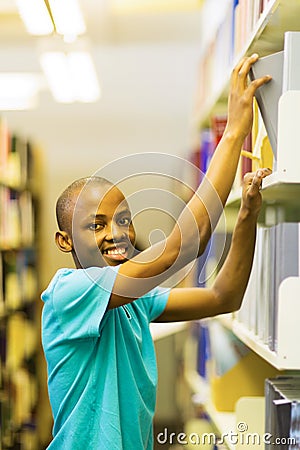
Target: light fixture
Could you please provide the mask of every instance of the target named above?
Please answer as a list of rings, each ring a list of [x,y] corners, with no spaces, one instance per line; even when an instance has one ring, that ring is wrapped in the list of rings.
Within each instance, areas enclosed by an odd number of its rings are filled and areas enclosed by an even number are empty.
[[[79,5],[78,0],[15,0],[21,17],[28,32],[34,35],[44,35],[51,34],[54,30],[59,34],[64,35],[69,40],[74,39],[79,35],[83,34],[86,30],[85,24]]]
[[[39,75],[28,73],[0,73],[0,110],[18,110],[31,109],[35,107],[37,103],[37,96],[41,86],[41,80]]]
[[[45,3],[44,0],[15,0],[21,17],[27,30],[30,34],[37,35],[42,35],[51,34],[54,30],[54,26],[52,20]]]
[[[51,12],[55,27],[57,33],[68,37],[71,36],[77,36],[83,34],[86,30],[85,23],[77,0],[47,0],[50,7]]]
[[[89,53],[84,51],[72,51],[66,54],[57,50],[52,52],[44,52],[40,57],[40,62],[46,77],[53,96],[56,101],[64,103],[79,102],[94,102],[98,100],[100,96],[100,90],[93,62]]]

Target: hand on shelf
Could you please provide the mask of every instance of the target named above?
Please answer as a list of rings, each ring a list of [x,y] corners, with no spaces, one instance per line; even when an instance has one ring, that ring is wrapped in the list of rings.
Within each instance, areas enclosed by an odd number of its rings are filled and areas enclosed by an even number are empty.
[[[248,173],[244,176],[242,194],[242,200],[241,209],[247,210],[247,211],[256,216],[259,214],[261,208],[262,202],[262,197],[260,192],[262,185],[262,180],[273,172],[268,168],[263,168],[256,171]]]
[[[235,136],[240,136],[243,141],[251,130],[253,119],[253,98],[256,91],[259,87],[271,80],[271,76],[266,74],[265,76],[248,83],[248,75],[251,67],[258,59],[258,54],[253,54],[252,56],[243,58],[241,60],[236,66],[232,72],[228,102],[228,118],[226,131]]]

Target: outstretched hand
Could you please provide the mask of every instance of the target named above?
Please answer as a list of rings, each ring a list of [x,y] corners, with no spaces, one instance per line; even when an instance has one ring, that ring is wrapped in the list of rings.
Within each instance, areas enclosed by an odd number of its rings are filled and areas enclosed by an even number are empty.
[[[242,208],[246,208],[248,210],[253,214],[258,214],[261,208],[262,200],[261,196],[260,191],[262,184],[262,180],[273,172],[268,168],[262,168],[254,172],[247,173],[244,177],[243,181],[242,200]]]
[[[251,67],[259,58],[257,54],[254,54],[249,57],[245,57],[237,64],[232,73],[230,85],[230,89],[228,101],[228,113],[227,130],[234,135],[238,135],[244,138],[248,135],[251,130],[253,119],[253,98],[256,91],[259,87],[271,80],[271,76],[266,74],[265,76],[249,82],[248,75]]]

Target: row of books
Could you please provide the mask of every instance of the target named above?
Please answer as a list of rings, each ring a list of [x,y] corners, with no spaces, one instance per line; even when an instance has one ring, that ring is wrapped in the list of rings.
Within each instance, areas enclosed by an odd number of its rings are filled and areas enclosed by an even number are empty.
[[[32,194],[34,175],[33,146],[27,140],[14,134],[9,128],[5,118],[0,117],[0,448],[30,450],[38,448],[36,422],[37,401],[39,384],[37,374],[36,358],[39,346],[37,307],[36,300],[38,293],[37,264],[35,242],[35,216],[35,198]]]
[[[1,362],[0,367],[0,403],[1,443],[0,448],[6,449],[11,448],[22,448],[30,450],[37,447],[33,444],[36,438],[34,413],[38,395],[38,384],[35,371],[35,358],[38,342],[37,328],[35,323],[34,308],[32,308],[30,313],[18,311],[1,318],[0,327],[0,358]]]
[[[13,311],[20,310],[35,301],[38,289],[37,285],[36,260],[35,252],[31,249],[0,252],[0,315],[6,315]]]
[[[300,441],[300,377],[295,375],[283,375],[271,379],[267,379],[265,385],[266,418],[265,427],[266,435],[270,437],[266,444],[265,449],[274,449],[274,444],[278,443],[277,445],[283,450],[294,450],[299,449]]]
[[[32,147],[30,142],[26,139],[10,132],[6,119],[0,117],[0,183],[19,189],[23,189],[27,186],[32,174],[32,166],[33,162],[32,155]]]
[[[237,319],[243,323],[246,327],[257,335],[264,344],[272,351],[277,351],[277,337],[278,310],[279,288],[284,279],[293,276],[300,276],[300,262],[299,253],[300,249],[299,245],[300,241],[300,222],[281,222],[272,226],[258,226],[255,252],[253,266],[241,309],[236,314]]]
[[[1,395],[0,400],[0,417],[1,423],[0,434],[1,444],[0,448],[7,449],[17,449],[32,450],[38,448],[36,428],[35,423],[36,419],[34,411],[37,403],[38,385],[34,374],[24,366],[14,371],[8,382],[4,384],[4,391],[6,395]]]
[[[246,43],[249,36],[254,29],[261,15],[264,11],[268,4],[270,0],[234,0],[233,5],[233,22],[234,20],[233,29],[233,52],[235,56],[242,51]]]
[[[1,318],[1,361],[3,369],[2,374],[2,379],[8,376],[11,378],[16,370],[25,366],[26,364],[34,354],[37,348],[38,338],[38,331],[35,321],[23,312],[17,311],[5,318]]]
[[[198,135],[193,149],[190,155],[190,159],[191,163],[195,165],[199,169],[197,173],[197,178],[193,181],[195,189],[199,184],[208,167],[213,154],[224,132],[227,122],[227,115],[212,115],[210,127],[205,128],[201,130]]]
[[[263,121],[256,100],[254,100],[253,109],[253,113],[254,117],[252,130],[245,139],[233,187],[233,191],[238,191],[241,185],[244,175],[249,172],[257,170],[260,167],[268,167],[273,169],[274,161],[274,157]],[[227,122],[227,115],[212,115],[210,127],[202,129],[199,133],[199,141],[191,153],[190,160],[199,170],[197,179],[194,181],[195,187],[199,184],[203,175],[207,169],[213,154],[224,132]]]
[[[0,387],[0,394],[1,448],[22,448],[27,449],[38,448],[35,446],[30,446],[34,439],[36,439],[36,433],[31,433],[34,431],[34,414],[38,393],[38,384],[34,368],[35,364],[34,359],[38,341],[37,328],[34,324],[24,313],[16,312],[8,317],[1,319],[0,332],[0,354],[1,358]],[[22,441],[22,447],[18,446]]]
[[[227,74],[231,69],[234,59],[242,49],[261,16],[268,4],[268,0],[229,0],[227,9],[224,18],[220,24],[212,41],[206,48],[205,54],[203,55],[200,67],[199,80],[197,99],[197,110],[201,111],[206,102],[208,92],[213,95],[219,92],[224,84],[224,74]]]
[[[33,244],[35,229],[34,231],[35,223],[34,217],[33,198],[31,192],[27,190],[19,191],[12,189],[4,185],[0,185],[0,249],[17,248],[21,246],[30,246]]]

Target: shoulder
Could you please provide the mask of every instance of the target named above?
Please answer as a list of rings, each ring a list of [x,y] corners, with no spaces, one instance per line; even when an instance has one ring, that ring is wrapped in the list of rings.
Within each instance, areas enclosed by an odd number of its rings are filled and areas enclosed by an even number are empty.
[[[46,289],[42,294],[43,301],[46,301],[49,296],[60,294],[69,297],[75,291],[77,297],[88,291],[101,289],[106,291],[107,290],[111,291],[113,285],[118,271],[118,267],[112,267],[108,266],[103,268],[97,267],[91,267],[84,269],[63,268],[58,270],[50,282]]]

